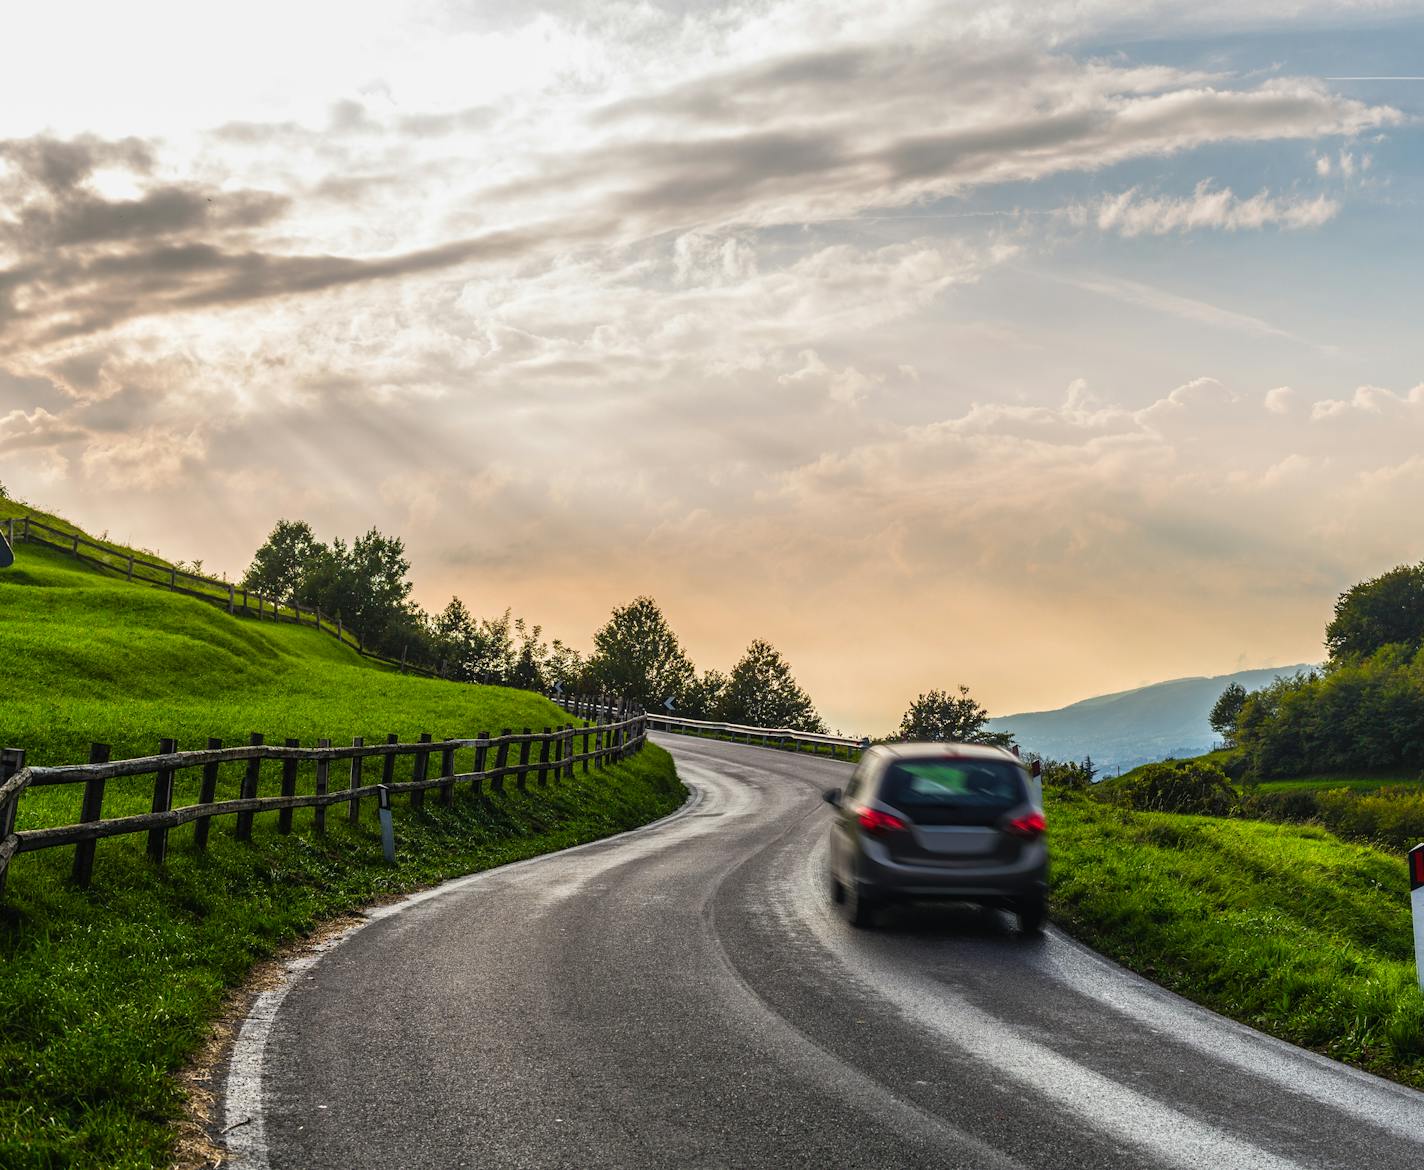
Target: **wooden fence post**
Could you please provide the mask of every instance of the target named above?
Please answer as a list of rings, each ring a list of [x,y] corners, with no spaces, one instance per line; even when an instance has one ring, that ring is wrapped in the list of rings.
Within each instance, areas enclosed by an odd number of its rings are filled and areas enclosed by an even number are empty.
[[[24,749],[0,749],[0,785],[24,768]],[[19,797],[17,796],[8,801],[4,807],[0,809],[0,844],[13,833]],[[0,866],[0,894],[3,894],[8,871],[8,860]],[[11,528],[13,534],[13,518],[11,518]]]
[[[582,753],[584,757],[582,763],[582,771],[586,776],[590,770],[590,762],[588,757],[590,748],[590,732],[586,725],[582,730],[581,740],[582,742]]]
[[[393,781],[396,754],[392,752],[385,755],[383,759],[381,784],[389,786]],[[387,745],[393,745],[399,743],[399,736],[395,733],[390,733],[387,738]]]
[[[363,757],[359,754],[352,757],[350,767],[350,779],[349,786],[353,793],[362,786]],[[360,815],[360,797],[353,794],[349,802],[349,821],[353,824],[359,823]],[[364,747],[364,738],[358,736],[353,738],[353,747]]]
[[[476,737],[478,741],[475,748],[475,764],[474,769],[476,777],[473,783],[473,793],[477,796],[482,793],[483,779],[482,775],[485,771],[487,758],[488,742],[491,734],[487,731],[479,731]]]
[[[455,748],[447,746],[441,749],[441,776],[449,778],[455,775]],[[449,807],[453,805],[454,797],[454,781],[450,779],[439,787],[439,801],[442,807]]]
[[[79,547],[80,537],[76,533],[72,538],[72,546],[71,551],[73,556],[77,559],[79,555]]]
[[[560,727],[561,749],[561,764],[559,770],[561,779],[570,780],[574,778],[575,774],[574,756],[576,751],[575,744],[575,732],[572,724],[565,724]]]
[[[7,532],[8,542],[13,548],[16,543],[15,526],[15,518],[12,516],[7,519]]]
[[[206,804],[214,802],[216,795],[216,787],[220,765],[215,761],[204,766],[201,779],[198,804]],[[195,822],[195,831],[194,844],[199,851],[207,848],[211,817],[199,817]],[[208,750],[222,750],[223,740],[216,738],[209,738],[207,745]]]
[[[501,732],[501,741],[496,747],[495,772],[492,783],[493,790],[497,793],[504,793],[504,772],[507,766],[509,745],[507,741],[512,734],[512,729],[506,728]]]
[[[72,875],[74,882],[81,887],[88,887],[92,878],[97,840],[90,839],[76,844]],[[105,779],[93,779],[86,782],[83,797],[80,819],[80,823],[89,823],[100,820],[105,786]],[[101,764],[109,762],[111,749],[108,744],[94,743],[91,747],[89,764]]]
[[[152,813],[164,813],[170,811],[172,806],[175,769],[159,769],[155,776],[154,789],[151,809]],[[150,860],[160,865],[166,860],[168,832],[168,827],[155,827],[148,832],[147,850]],[[160,741],[159,754],[167,755],[177,752],[177,740],[166,738]]]
[[[316,760],[315,793],[320,796],[327,794],[328,790],[330,761],[324,758]],[[314,831],[319,834],[324,834],[326,825],[326,806],[318,804],[314,808]],[[332,746],[329,738],[319,739],[317,745],[319,749],[328,749]]]
[[[516,786],[519,791],[527,791],[527,774],[529,766],[532,745],[530,739],[532,729],[524,728],[522,732],[523,738],[519,746],[519,762],[516,777]]]
[[[542,731],[537,779],[538,784],[542,787],[548,785],[548,778],[552,731],[549,726],[545,726]]]
[[[416,752],[413,780],[417,783],[427,780],[430,753],[430,749],[423,749]],[[412,808],[424,808],[425,789],[417,788],[410,791],[410,804]],[[420,735],[419,742],[424,745],[432,742],[432,734],[427,732]]]
[[[176,590],[176,576],[177,574],[176,567],[170,566],[170,591]]]
[[[400,670],[402,674],[406,674],[406,666],[408,645],[403,644],[400,666]]]
[[[255,757],[248,760],[244,777],[241,783],[239,795],[241,799],[252,799],[257,797],[260,779],[261,758]],[[235,838],[240,841],[247,841],[251,839],[254,816],[253,811],[242,811],[236,815]],[[253,732],[250,737],[250,744],[255,747],[263,745],[265,739],[261,733]]]
[[[228,586],[228,601],[227,608],[230,615],[235,613],[235,587],[231,582]]]
[[[287,758],[282,761],[281,797],[291,797],[296,795],[297,774],[299,761],[294,758]],[[279,809],[278,831],[284,835],[290,834],[292,828],[294,811],[290,806]],[[301,742],[297,739],[289,738],[285,742],[286,748],[299,748]]]

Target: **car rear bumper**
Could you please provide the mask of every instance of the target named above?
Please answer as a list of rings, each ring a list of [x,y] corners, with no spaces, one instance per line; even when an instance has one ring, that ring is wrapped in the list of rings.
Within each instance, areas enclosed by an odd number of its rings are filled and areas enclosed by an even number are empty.
[[[862,853],[856,875],[864,892],[881,897],[900,897],[918,899],[1011,899],[1046,890],[1047,881],[1047,858],[1045,850],[1040,849],[1014,864],[1001,866],[942,866],[922,866],[897,863],[877,848],[878,857],[868,850]]]

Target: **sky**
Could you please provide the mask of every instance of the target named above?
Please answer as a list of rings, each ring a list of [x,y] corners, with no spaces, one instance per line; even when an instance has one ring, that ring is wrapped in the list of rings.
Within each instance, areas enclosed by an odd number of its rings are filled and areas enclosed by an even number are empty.
[[[1424,556],[1424,268],[1424,3],[1389,0],[1166,3],[1054,2],[458,3],[50,3],[9,14],[0,80],[0,484],[88,528],[237,578],[278,518],[308,520],[323,540],[376,528],[405,540],[419,603],[436,610],[457,594],[480,616],[512,610],[583,649],[614,607],[651,594],[699,668],[728,669],[754,637],[776,644],[833,728],[884,734],[920,692],[964,685],[995,714],[1041,709],[1169,678],[1315,661],[1336,595],[1355,582]]]

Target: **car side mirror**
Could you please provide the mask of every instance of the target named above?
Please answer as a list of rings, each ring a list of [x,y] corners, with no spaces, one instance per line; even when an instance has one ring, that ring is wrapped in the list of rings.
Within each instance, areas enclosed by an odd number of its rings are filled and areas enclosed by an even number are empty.
[[[827,803],[834,807],[839,808],[842,802],[841,797],[841,790],[838,788],[831,788],[823,792],[823,800]]]

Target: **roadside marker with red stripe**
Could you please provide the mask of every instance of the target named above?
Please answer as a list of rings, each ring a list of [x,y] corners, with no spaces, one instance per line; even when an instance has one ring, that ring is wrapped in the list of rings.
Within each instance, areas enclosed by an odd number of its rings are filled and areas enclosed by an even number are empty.
[[[1411,848],[1408,855],[1414,935],[1416,954],[1416,972],[1421,988],[1424,989],[1424,843]]]

